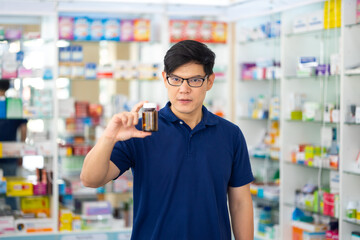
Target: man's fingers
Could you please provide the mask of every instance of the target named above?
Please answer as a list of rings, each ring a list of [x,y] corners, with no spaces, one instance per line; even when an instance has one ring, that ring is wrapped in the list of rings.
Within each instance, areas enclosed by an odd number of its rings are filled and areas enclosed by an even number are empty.
[[[139,138],[144,138],[148,136],[151,136],[152,133],[150,132],[138,131],[138,130],[134,132],[134,136],[132,137]]]
[[[138,103],[132,108],[131,112],[139,112],[139,111],[142,107],[144,104],[145,103],[149,101],[142,101]]]
[[[133,125],[137,125],[139,120],[139,117],[137,112],[132,112],[133,116],[134,116],[133,121]]]

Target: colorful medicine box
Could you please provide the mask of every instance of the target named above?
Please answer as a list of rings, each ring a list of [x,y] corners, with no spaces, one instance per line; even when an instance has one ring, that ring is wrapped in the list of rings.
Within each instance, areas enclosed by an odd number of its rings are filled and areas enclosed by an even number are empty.
[[[7,178],[7,194],[5,195],[14,197],[19,196],[32,196],[33,194],[33,185],[30,183],[20,179],[15,179]]]
[[[37,216],[41,214],[45,214],[48,218],[50,215],[49,198],[44,196],[40,197],[30,196],[32,197],[25,197],[21,198],[21,209],[25,214],[30,213],[32,213],[36,215]]]

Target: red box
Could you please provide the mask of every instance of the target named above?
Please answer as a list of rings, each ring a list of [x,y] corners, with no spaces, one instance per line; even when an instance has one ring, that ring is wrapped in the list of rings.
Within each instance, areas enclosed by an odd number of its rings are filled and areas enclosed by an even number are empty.
[[[79,101],[75,102],[75,116],[78,117],[88,117],[88,107],[89,103],[84,101]]]
[[[101,117],[103,113],[103,109],[102,105],[98,104],[89,104],[89,107],[88,112],[90,117]]]
[[[335,199],[335,195],[330,193],[326,193],[326,191],[323,195],[324,203],[324,215],[330,216],[334,216],[334,211]]]

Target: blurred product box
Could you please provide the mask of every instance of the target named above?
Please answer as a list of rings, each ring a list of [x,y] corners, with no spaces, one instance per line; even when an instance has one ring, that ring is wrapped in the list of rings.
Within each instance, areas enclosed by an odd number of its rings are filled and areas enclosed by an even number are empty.
[[[47,184],[45,183],[35,183],[37,184],[33,184],[33,189],[34,195],[46,195],[47,193]]]
[[[15,221],[14,216],[0,216],[0,236],[4,234],[10,234],[15,232]]]
[[[92,117],[101,117],[103,113],[103,109],[102,105],[98,104],[89,104],[89,116]]]
[[[0,97],[0,119],[2,119],[6,118],[6,99],[2,97]]]
[[[75,116],[80,118],[83,117],[88,117],[88,107],[89,103],[84,101],[76,101],[75,104]]]
[[[7,191],[6,195],[11,197],[24,196],[32,196],[33,194],[33,187],[32,183],[26,181],[25,179],[16,177],[6,177],[7,185]]]
[[[21,198],[21,202],[20,207],[21,205],[21,211],[26,214],[31,213],[38,217],[45,217],[43,216],[49,217],[50,215],[50,210],[49,197],[45,196],[40,196],[42,197],[36,196],[33,196],[29,197],[25,197]]]
[[[19,98],[6,98],[6,118],[18,118],[18,119],[22,118],[23,114],[23,107],[22,100]]]
[[[68,118],[74,117],[75,115],[75,99],[73,98],[69,98],[65,99],[59,99],[59,117]]]
[[[45,233],[52,232],[54,231],[53,226],[53,222],[51,219],[45,218],[39,219],[19,219],[15,220],[15,226],[16,232],[21,233]]]

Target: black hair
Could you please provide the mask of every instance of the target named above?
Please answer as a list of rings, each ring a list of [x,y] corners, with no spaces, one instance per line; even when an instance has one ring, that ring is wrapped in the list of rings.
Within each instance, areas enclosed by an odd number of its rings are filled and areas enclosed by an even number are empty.
[[[191,40],[184,40],[177,43],[170,48],[167,52],[164,58],[164,71],[168,74],[172,73],[179,67],[185,64],[192,62],[203,65],[204,70],[207,76],[213,73],[213,68],[215,60],[215,53],[211,50],[204,44],[197,41]]]
[[[1,90],[5,91],[9,89],[10,85],[10,80],[8,79],[0,79],[0,90]]]

